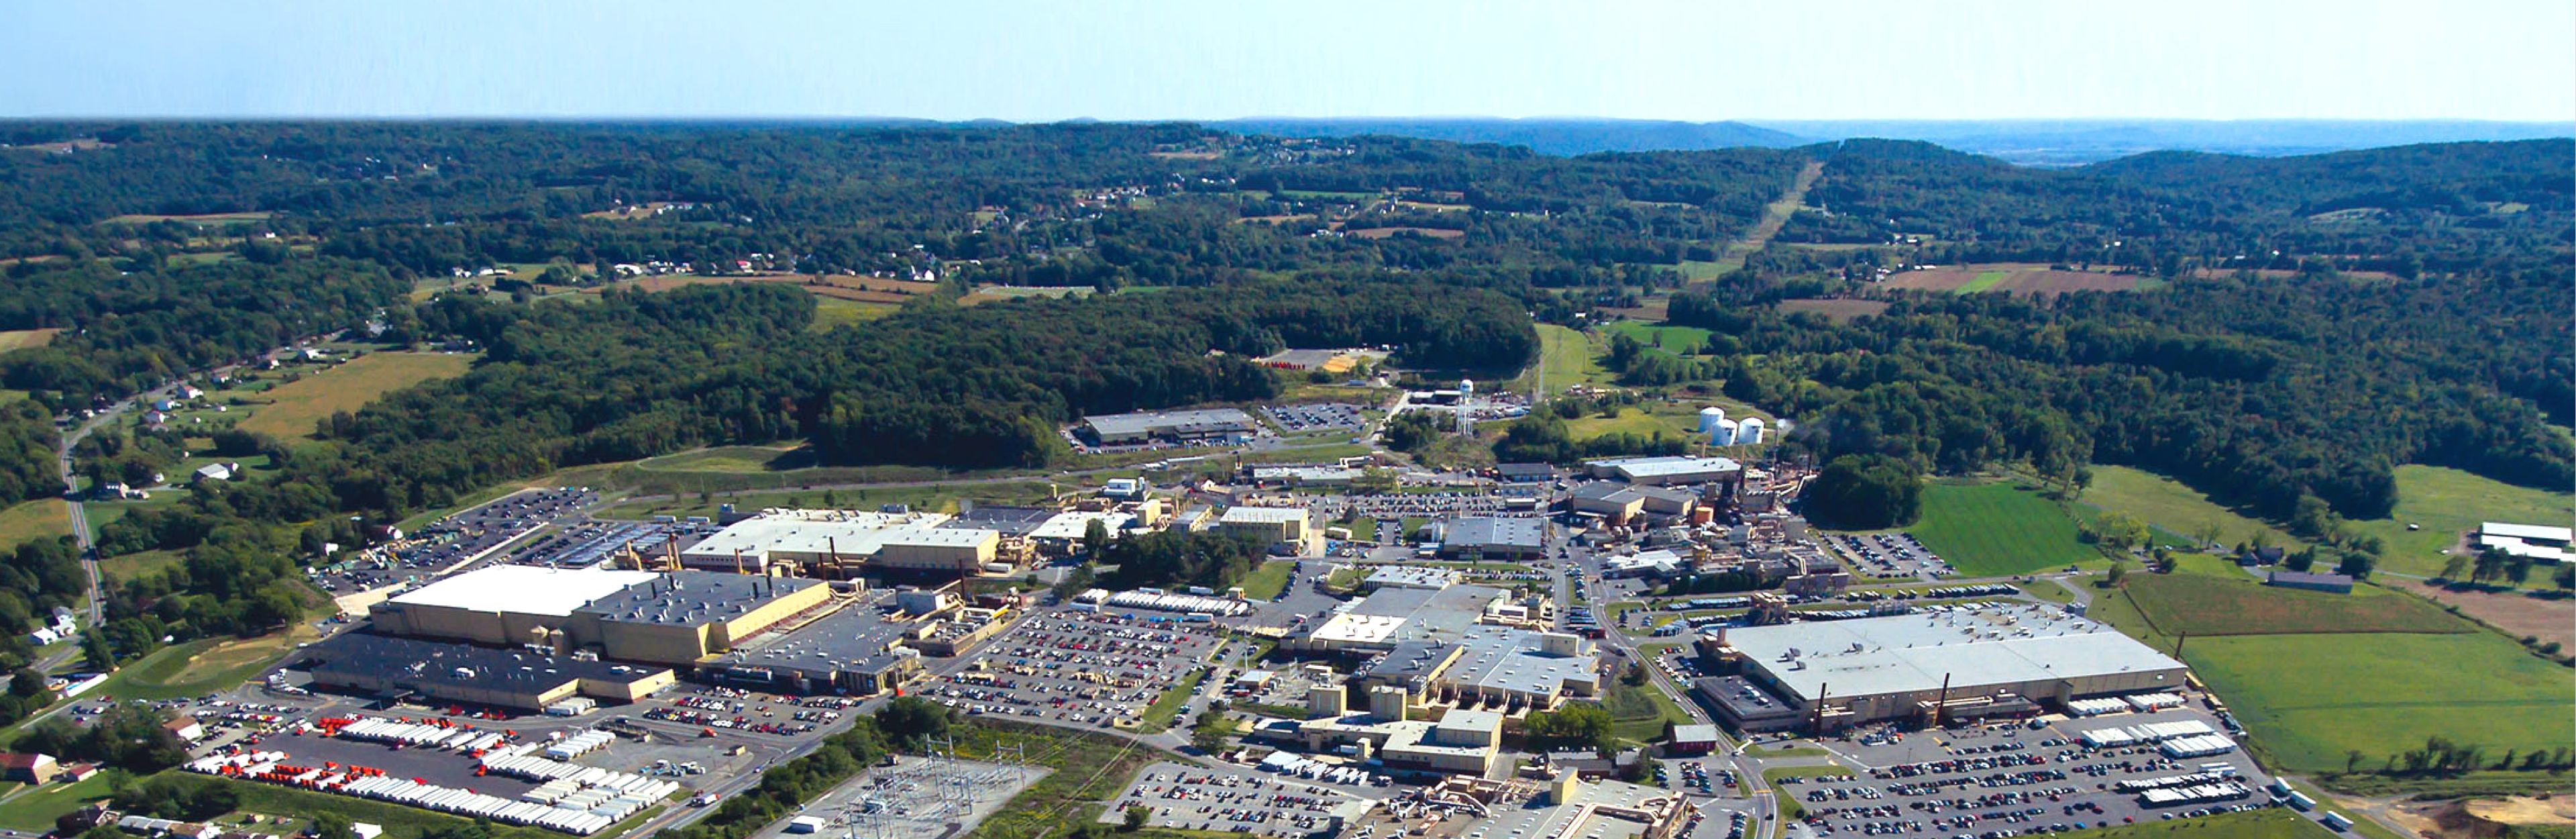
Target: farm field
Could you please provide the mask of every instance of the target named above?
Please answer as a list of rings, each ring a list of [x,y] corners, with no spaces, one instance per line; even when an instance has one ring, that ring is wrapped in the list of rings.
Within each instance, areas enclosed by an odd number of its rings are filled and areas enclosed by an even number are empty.
[[[2239,572],[2215,569],[2208,573],[2131,574],[2124,584],[2127,595],[2161,635],[2187,634],[2195,641],[2205,636],[2311,633],[2457,633],[2477,631],[2475,627],[2419,599],[2362,585],[2349,595],[2271,587]]]
[[[962,306],[970,306],[990,302],[1027,297],[1043,297],[1060,298],[1068,296],[1087,297],[1096,291],[1089,287],[1038,287],[1016,286],[983,286],[961,297],[958,302]]]
[[[2423,580],[2406,580],[2399,583],[2404,589],[2459,608],[2468,616],[2494,626],[2513,636],[2534,636],[2545,642],[2554,641],[2565,647],[2576,647],[2576,600],[2561,598],[2541,598],[2522,591],[2450,590]]]
[[[68,504],[58,497],[28,501],[0,510],[0,551],[14,550],[21,543],[44,538],[72,535]]]
[[[1618,321],[1601,330],[1611,335],[1626,335],[1651,347],[1657,347],[1676,352],[1685,349],[1695,349],[1705,344],[1712,334],[1710,330],[1696,327],[1655,324],[1633,321]]]
[[[657,292],[696,284],[722,284],[748,282],[792,284],[814,295],[868,303],[900,304],[914,296],[936,292],[940,286],[936,283],[841,274],[817,275],[772,273],[741,275],[705,276],[690,274],[669,274],[632,279],[585,289],[584,294],[597,294],[609,287],[630,287]]]
[[[2127,291],[2139,288],[2143,278],[2136,275],[2094,271],[2055,271],[2045,264],[1995,263],[1948,266],[1901,272],[1891,276],[1882,284],[1890,288],[1963,294],[1996,291],[2024,294],[2054,294],[2073,291]]]
[[[1920,520],[1907,530],[1961,574],[1970,577],[2015,575],[2103,558],[2100,552],[2078,540],[2077,523],[2054,503],[2009,482],[1966,483],[1934,480],[1923,487]]]
[[[458,354],[395,352],[379,352],[363,356],[272,389],[264,395],[274,403],[258,407],[237,427],[285,439],[310,437],[317,423],[340,411],[352,411],[385,394],[423,382],[462,375],[471,366],[474,356]]]
[[[2576,706],[2568,695],[2568,671],[2524,652],[2512,641],[2484,632],[2452,634],[2276,635],[2193,638],[2186,644],[2186,661],[2233,709],[2255,736],[2254,742],[2283,766],[2300,772],[2342,772],[2348,749],[2363,752],[2362,766],[2376,768],[2391,755],[2421,747],[2431,735],[2478,745],[2497,758],[2507,749],[2561,748],[2576,738]],[[2367,679],[2367,689],[2356,689],[2356,678]]]
[[[61,329],[0,330],[0,353],[19,349],[46,346]]]
[[[1783,300],[1776,304],[1774,308],[1786,313],[1810,312],[1819,314],[1836,323],[1846,323],[1859,317],[1882,314],[1890,305],[1884,301],[1847,298],[1822,299],[1804,298]]]
[[[2456,544],[2462,534],[2489,520],[2519,523],[2564,525],[2576,516],[2576,496],[2505,484],[2459,470],[2407,464],[2394,470],[2399,498],[2390,519],[2351,521],[2349,525],[2364,534],[2379,537],[2385,546],[2380,566],[2382,570],[2427,577],[2439,574],[2447,558],[2440,551]],[[2526,585],[2550,586],[2546,574],[2535,574]],[[2407,531],[2407,524],[2421,525],[2419,530]]]
[[[2272,545],[2294,546],[2304,544],[2284,531],[2265,522],[2229,510],[2180,482],[2146,471],[2120,466],[2093,466],[2093,479],[2080,496],[2079,501],[2104,510],[2130,513],[2155,526],[2185,536],[2192,536],[2205,527],[2215,526],[2222,546],[2251,541],[2256,534],[2264,534]]]

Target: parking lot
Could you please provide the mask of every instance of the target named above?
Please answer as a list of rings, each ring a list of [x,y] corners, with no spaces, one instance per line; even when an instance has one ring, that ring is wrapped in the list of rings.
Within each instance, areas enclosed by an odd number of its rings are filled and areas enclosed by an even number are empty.
[[[656,556],[671,548],[673,539],[686,539],[688,534],[702,530],[712,533],[714,525],[608,522],[585,522],[544,537],[511,552],[509,560],[513,564],[569,568],[588,568],[606,565],[625,555],[628,548],[641,555]]]
[[[1283,405],[1266,407],[1261,410],[1287,434],[1333,430],[1357,430],[1365,427],[1366,422],[1360,406],[1340,403],[1321,403],[1316,404]]]
[[[974,715],[998,714],[1064,724],[1104,728],[1137,723],[1146,707],[1192,670],[1202,666],[1224,638],[1221,630],[1211,624],[1149,614],[1095,613],[1066,609],[1037,613],[987,645],[961,671],[927,685],[920,694]]]
[[[309,572],[316,586],[335,595],[366,591],[442,571],[575,514],[598,501],[598,496],[588,488],[564,488],[525,490],[439,519],[395,542],[371,548],[355,558]]]
[[[1853,535],[1830,535],[1826,540],[1843,561],[1863,573],[1884,577],[1905,577],[1916,576],[1932,578],[1956,574],[1941,558],[1923,546],[1910,533],[1889,533]]]
[[[1803,828],[1811,835],[1998,837],[2191,817],[2225,809],[2270,806],[2262,785],[2268,781],[2243,753],[2170,760],[2150,744],[2095,749],[2076,738],[2076,732],[2156,721],[2214,720],[2194,709],[2058,721],[2038,729],[2003,723],[1907,733],[1871,731],[1825,744],[1858,774],[1849,778],[1779,779],[1779,799],[1804,808]],[[2172,807],[2146,807],[2131,784],[2220,775],[2230,778],[2219,786],[2242,786],[2247,796]]]
[[[1357,817],[1371,806],[1368,802],[1331,789],[1268,777],[1235,768],[1217,770],[1168,762],[1149,765],[1122,794],[1103,811],[1102,822],[1119,823],[1129,808],[1141,806],[1153,811],[1148,824],[1160,827],[1284,837],[1299,837],[1329,833],[1342,822]]]

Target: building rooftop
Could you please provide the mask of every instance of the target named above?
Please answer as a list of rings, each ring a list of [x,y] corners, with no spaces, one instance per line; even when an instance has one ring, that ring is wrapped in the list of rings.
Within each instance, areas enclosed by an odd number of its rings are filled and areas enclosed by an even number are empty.
[[[1004,535],[1025,536],[1045,525],[1049,520],[1059,515],[1058,511],[1044,508],[979,505],[961,512],[944,526],[950,528],[980,528],[994,530]]]
[[[1128,413],[1085,417],[1085,422],[1095,433],[1107,436],[1120,436],[1144,434],[1186,427],[1240,427],[1248,429],[1254,427],[1251,416],[1238,408]]]
[[[826,583],[811,579],[698,571],[681,571],[651,575],[651,579],[597,599],[575,612],[599,617],[603,622],[690,625],[730,620],[777,599]]]
[[[1728,629],[1725,641],[1802,700],[1812,700],[1826,684],[1836,697],[1939,690],[1946,674],[1954,692],[1967,692],[1985,686],[2147,671],[2176,671],[2175,682],[2185,665],[2102,624],[2038,606],[1998,606],[1984,609]]]
[[[1116,513],[1081,511],[1058,513],[1027,535],[1034,539],[1051,539],[1078,540],[1087,535],[1089,523],[1095,520],[1101,521],[1108,534],[1113,536],[1132,525],[1136,517],[1127,513]]]
[[[1480,625],[1470,630],[1459,643],[1464,651],[1445,677],[1457,685],[1524,695],[1553,695],[1567,684],[1597,684],[1598,658],[1592,655],[1556,655],[1542,652],[1540,632]]]
[[[456,575],[390,599],[398,605],[440,607],[477,611],[566,616],[592,602],[662,576],[656,572],[609,570],[555,569],[512,565],[494,565]]]
[[[1503,721],[1503,714],[1492,711],[1453,709],[1447,711],[1435,725],[1435,731],[1472,732],[1484,734],[1492,734],[1500,731]]]
[[[860,511],[779,509],[767,511],[727,527],[685,550],[684,557],[723,559],[738,554],[750,560],[764,559],[770,552],[813,555],[836,554],[855,557],[869,556],[900,534],[936,529],[950,520],[949,515],[930,513],[885,513]],[[949,528],[950,532],[980,532],[976,529]]]
[[[1443,546],[1513,547],[1537,550],[1544,546],[1544,523],[1541,519],[1521,517],[1470,517],[1453,520],[1443,531]]]
[[[1458,572],[1444,568],[1420,566],[1385,565],[1372,572],[1365,580],[1365,585],[1381,587],[1392,586],[1412,588],[1437,589],[1456,584],[1460,578]]]
[[[1233,506],[1226,509],[1219,519],[1220,524],[1250,524],[1254,523],[1269,524],[1306,521],[1310,519],[1309,511],[1302,507]]]
[[[2496,522],[2483,522],[2480,528],[2480,534],[2516,539],[2528,542],[2547,542],[2566,543],[2576,538],[2576,528]]]
[[[1631,478],[1740,471],[1741,465],[1729,458],[1716,457],[1662,456],[1606,459],[1587,462],[1594,466],[1609,468]]]
[[[716,665],[729,668],[770,667],[810,674],[825,674],[838,670],[865,672],[878,669],[884,661],[897,657],[894,648],[915,625],[888,614],[894,600],[889,592],[879,591],[862,601],[851,604],[790,631],[765,635],[749,647],[728,652],[714,661]]]
[[[352,632],[317,642],[299,654],[317,677],[337,672],[355,674],[418,686],[447,686],[540,693],[577,679],[627,682],[666,672],[666,668],[621,664],[551,655],[521,650],[497,649]]]

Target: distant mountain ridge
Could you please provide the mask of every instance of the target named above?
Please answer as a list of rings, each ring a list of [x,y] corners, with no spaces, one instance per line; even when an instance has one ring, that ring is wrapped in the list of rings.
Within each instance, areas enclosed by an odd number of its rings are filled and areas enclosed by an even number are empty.
[[[1202,123],[1217,130],[1285,137],[1343,137],[1375,134],[1465,143],[1494,143],[1527,147],[1542,154],[1568,156],[1607,151],[1623,152],[1714,149],[1748,147],[1783,148],[1809,144],[1814,140],[1794,134],[1735,122],[1704,122],[1567,118],[1498,119],[1492,118],[1254,118]]]
[[[1594,153],[1755,147],[1778,148],[1856,138],[1916,140],[2025,165],[2072,166],[2157,151],[2189,151],[2270,157],[2430,143],[2576,138],[2576,124],[2449,120],[2391,121],[2341,120],[1870,120],[1703,122],[1569,118],[1458,118],[1255,118],[1202,123],[1218,130],[1289,137],[1339,137],[1376,134],[1467,143],[1496,143],[1526,147],[1543,154],[1566,156]]]

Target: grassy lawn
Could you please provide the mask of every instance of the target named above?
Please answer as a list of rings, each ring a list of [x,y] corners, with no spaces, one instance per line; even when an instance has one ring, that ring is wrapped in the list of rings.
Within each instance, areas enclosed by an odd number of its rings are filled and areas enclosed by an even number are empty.
[[[1646,684],[1633,686],[1626,684],[1624,679],[1613,677],[1607,689],[1604,706],[1611,713],[1613,721],[1612,730],[1617,736],[1643,743],[1662,738],[1667,724],[1689,725],[1695,721],[1650,681]]]
[[[2206,527],[2215,527],[2222,545],[2250,542],[2256,534],[2265,534],[2272,545],[2296,545],[2302,542],[2274,526],[2223,507],[2197,491],[2171,479],[2142,470],[2115,466],[2094,466],[2092,482],[2079,497],[2083,503],[2106,510],[2130,513],[2157,527],[2186,536],[2193,536]]]
[[[2482,631],[2462,634],[2280,635],[2190,638],[2184,656],[2199,676],[2227,701],[2254,736],[2253,743],[2281,765],[2300,772],[2342,772],[2347,749],[2362,751],[2364,768],[2376,768],[2390,755],[2424,746],[2427,737],[2437,735],[2485,747],[2492,760],[2509,748],[2524,751],[2562,747],[2576,739],[2576,702],[2569,697],[2569,671],[2528,654],[2511,641]]]
[[[1561,392],[1567,387],[1576,384],[1606,385],[1615,383],[1615,378],[1600,365],[1598,358],[1602,351],[1588,335],[1568,327],[1540,323],[1536,326],[1541,342],[1541,358],[1538,370],[1527,371],[1510,386],[1515,390],[1527,390],[1540,384],[1537,372],[1544,370],[1544,384],[1550,394]]]
[[[2073,602],[2076,594],[2054,580],[2041,579],[2019,585],[2025,592],[2036,598],[2049,602],[2063,604]]]
[[[2383,539],[2385,550],[2379,569],[2428,577],[2439,573],[2446,560],[2441,551],[2454,545],[2461,534],[2479,526],[2482,521],[2564,525],[2576,517],[2576,496],[2504,484],[2454,469],[2409,465],[2394,470],[2399,497],[2391,518],[2350,522],[2357,531]],[[2546,574],[2534,574],[2528,585],[2549,586]],[[2420,530],[2407,531],[2409,523],[2420,525]]]
[[[1567,430],[1572,439],[1582,441],[1614,433],[1627,433],[1649,438],[1659,432],[1669,437],[1693,435],[1696,427],[1696,416],[1657,415],[1631,408],[1625,409],[1616,418],[1606,418],[1595,415],[1567,421]]]
[[[237,427],[285,439],[310,436],[317,423],[339,411],[352,411],[385,394],[423,382],[460,375],[469,368],[475,356],[457,354],[393,352],[377,352],[349,361],[270,390],[265,396],[275,403],[259,407]]]
[[[2337,834],[2295,812],[2281,808],[2267,808],[2243,813],[2225,813],[2199,818],[2152,821],[2057,834],[2070,839],[2323,839]]]
[[[1145,733],[1158,733],[1171,727],[1175,717],[1193,692],[1205,680],[1206,670],[1194,668],[1160,696],[1142,713],[1138,729]]]
[[[1921,518],[1907,530],[1965,577],[2016,575],[2103,558],[2100,552],[2078,540],[2077,523],[2056,504],[2009,482],[1969,483],[1934,481],[1923,487]]]
[[[840,326],[867,323],[893,314],[901,308],[893,304],[866,302],[818,295],[814,297],[817,309],[809,328],[814,331],[827,331]]]
[[[1362,542],[1375,542],[1377,538],[1378,521],[1374,517],[1362,516],[1353,520],[1348,526],[1353,541]]]
[[[643,519],[654,515],[715,516],[718,506],[729,503],[744,511],[776,507],[871,509],[888,504],[906,504],[917,510],[954,513],[961,500],[972,500],[982,504],[1033,504],[1048,499],[1047,483],[1035,481],[952,485],[828,490],[807,490],[718,493],[703,502],[697,494],[684,494],[679,497],[621,503],[598,514],[605,519]]]
[[[1245,598],[1251,600],[1267,600],[1280,594],[1285,588],[1294,570],[1297,561],[1292,560],[1268,561],[1236,583],[1243,588]]]
[[[56,497],[29,501],[0,510],[0,551],[13,550],[19,544],[38,539],[72,535],[68,503]]]
[[[84,504],[84,517],[94,536],[110,524],[137,510],[168,507],[175,505],[188,493],[184,490],[154,490],[149,499],[136,501],[89,502]]]
[[[2362,585],[2349,595],[2271,587],[2245,575],[2228,576],[2214,573],[2177,573],[2173,574],[2130,574],[2124,585],[2130,599],[2161,635],[2203,636],[2312,633],[2458,633],[2478,631],[2474,625],[2449,614],[2425,600]]]
[[[167,699],[191,697],[235,686],[260,673],[298,643],[308,642],[319,635],[309,624],[299,622],[287,630],[251,639],[204,639],[168,647],[123,666],[99,690],[100,695],[124,699]]]
[[[109,579],[119,581],[135,579],[176,565],[183,561],[183,557],[176,551],[154,550],[130,554],[106,557],[99,561],[100,572]]]
[[[73,784],[50,784],[40,788],[19,791],[5,801],[0,801],[0,828],[40,832],[52,830],[57,818],[89,803],[109,796],[108,777],[103,773]]]
[[[1857,774],[1849,768],[1837,765],[1771,767],[1763,770],[1762,776],[1766,782],[1775,783],[1789,779],[1841,778],[1853,777]]]
[[[1651,347],[1660,347],[1676,354],[1685,349],[1695,349],[1703,346],[1712,334],[1710,330],[1696,327],[1652,324],[1636,321],[1620,321],[1607,326],[1604,331],[1612,335],[1625,334]]]
[[[1971,294],[1990,290],[2009,276],[2011,272],[2003,271],[1982,271],[1968,283],[1954,290],[1954,294]]]

